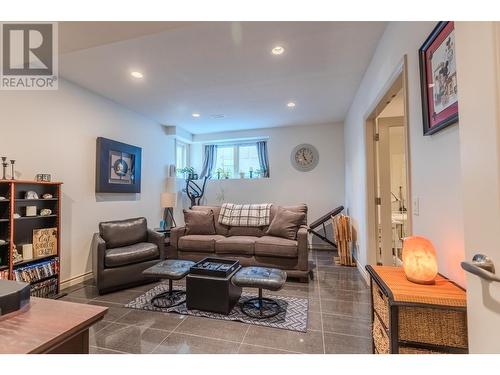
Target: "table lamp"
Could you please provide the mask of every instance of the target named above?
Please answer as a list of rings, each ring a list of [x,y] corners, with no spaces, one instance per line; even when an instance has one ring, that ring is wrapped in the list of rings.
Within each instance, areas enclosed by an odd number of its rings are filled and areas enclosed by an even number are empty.
[[[420,284],[434,284],[438,271],[435,248],[429,240],[423,237],[415,236],[404,238],[402,254],[403,268],[406,276],[409,281]]]
[[[161,194],[161,207],[164,208],[163,230],[168,230],[172,227],[176,226],[175,220],[173,214],[173,208],[176,207],[177,199],[177,193],[166,192]]]

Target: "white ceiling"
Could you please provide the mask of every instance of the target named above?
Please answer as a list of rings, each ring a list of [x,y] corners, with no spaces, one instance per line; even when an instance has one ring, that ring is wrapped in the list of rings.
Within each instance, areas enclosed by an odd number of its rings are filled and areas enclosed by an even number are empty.
[[[116,22],[108,29],[99,24],[100,32],[85,32],[86,24],[62,25],[60,34],[67,30],[60,60],[60,73],[65,78],[111,99],[166,125],[177,125],[195,134],[232,130],[337,122],[343,120],[385,27],[385,22],[230,22],[166,23],[149,26],[142,22],[134,25],[125,22],[122,29]],[[277,44],[285,47],[285,54],[273,56],[269,51]],[[145,74],[142,80],[133,79],[129,74],[134,69]],[[298,105],[292,110],[287,108],[286,103],[292,100]],[[199,112],[202,117],[192,118],[192,112]],[[222,113],[224,118],[211,118]]]

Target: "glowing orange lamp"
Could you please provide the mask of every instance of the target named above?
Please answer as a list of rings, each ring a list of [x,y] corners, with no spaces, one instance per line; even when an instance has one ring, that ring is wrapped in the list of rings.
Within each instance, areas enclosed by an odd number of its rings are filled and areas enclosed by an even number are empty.
[[[426,238],[418,236],[412,236],[404,239],[402,254],[403,268],[407,278],[409,281],[420,284],[433,284],[438,271],[435,248],[432,243]]]

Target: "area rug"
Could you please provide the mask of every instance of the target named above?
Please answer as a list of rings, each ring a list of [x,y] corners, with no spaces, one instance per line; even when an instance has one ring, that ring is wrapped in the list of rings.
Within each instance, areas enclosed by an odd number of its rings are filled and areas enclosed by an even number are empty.
[[[237,321],[249,324],[302,332],[307,332],[308,306],[308,299],[283,296],[279,296],[265,295],[265,297],[272,298],[279,304],[283,311],[276,316],[266,319],[258,319],[249,317],[242,312],[238,304],[236,304],[232,311],[227,315],[197,310],[188,310],[185,303],[171,308],[159,308],[151,305],[151,299],[158,294],[168,290],[168,284],[162,283],[125,305],[128,308],[169,313],[175,313],[209,318],[222,320]],[[248,299],[258,297],[252,294],[243,292],[239,302],[243,302]],[[176,289],[184,290],[184,287],[176,287]]]

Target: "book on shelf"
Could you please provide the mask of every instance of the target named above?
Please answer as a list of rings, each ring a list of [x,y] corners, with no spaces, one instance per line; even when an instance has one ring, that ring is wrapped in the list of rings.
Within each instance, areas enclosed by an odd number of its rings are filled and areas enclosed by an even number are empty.
[[[57,258],[48,260],[37,263],[31,264],[14,269],[14,274],[15,280],[19,281],[23,281],[29,283],[35,283],[41,280],[58,274],[59,270],[59,259]]]
[[[9,270],[7,269],[5,270],[1,270],[0,273],[0,279],[7,280],[9,279]]]
[[[32,285],[31,286],[31,290],[30,292],[31,296],[36,297],[40,297],[45,298],[53,296],[57,294],[58,290],[58,282],[56,278],[52,278],[36,284]]]

